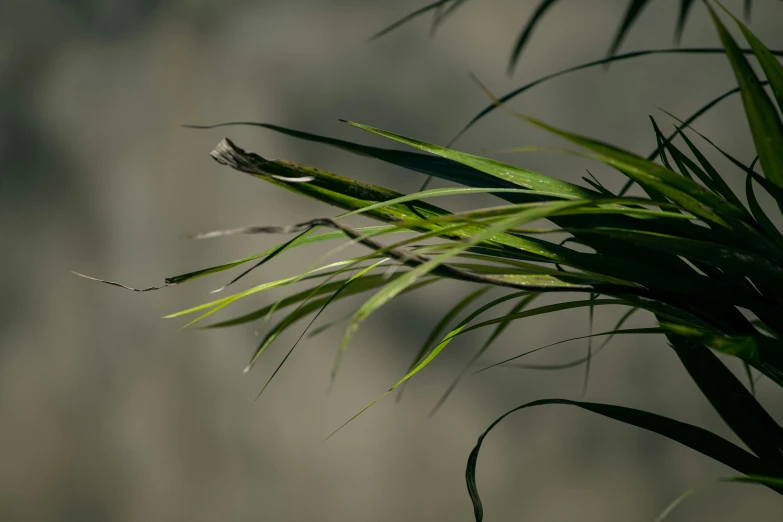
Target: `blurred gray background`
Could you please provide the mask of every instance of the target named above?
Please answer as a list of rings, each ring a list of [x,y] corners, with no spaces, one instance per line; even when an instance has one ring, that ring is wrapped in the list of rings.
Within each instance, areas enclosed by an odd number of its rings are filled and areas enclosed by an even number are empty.
[[[328,395],[329,373],[341,334],[339,327],[302,343],[261,399],[253,398],[305,324],[289,331],[247,376],[241,372],[258,341],[252,325],[223,331],[176,331],[184,323],[159,317],[202,302],[232,275],[227,273],[157,292],[138,294],[76,278],[70,269],[139,286],[159,284],[163,278],[258,252],[282,238],[246,236],[199,242],[182,239],[188,233],[251,224],[287,224],[338,212],[216,165],[207,154],[224,135],[263,155],[299,161],[400,190],[415,190],[422,179],[416,174],[258,129],[233,127],[209,131],[184,130],[180,124],[245,120],[262,121],[381,146],[394,145],[336,122],[347,118],[437,143],[445,143],[487,101],[467,76],[472,71],[499,94],[547,73],[604,55],[627,1],[565,1],[542,21],[511,80],[503,74],[511,45],[537,1],[470,1],[430,39],[427,17],[371,44],[365,38],[424,2],[363,0],[6,0],[0,4],[0,289],[0,521],[318,521],[473,520],[464,482],[464,463],[480,432],[501,413],[521,403],[545,397],[579,398],[584,370],[537,372],[501,368],[466,379],[434,419],[426,415],[454,375],[484,339],[485,331],[464,337],[410,384],[400,404],[389,396],[323,444],[329,433],[397,380],[438,318],[472,286],[441,283],[424,292],[397,299],[366,322],[355,338],[333,390]],[[573,409],[552,407],[513,415],[488,437],[477,471],[488,520],[651,521],[684,490],[697,488],[670,520],[781,521],[783,502],[764,488],[716,483],[732,471],[660,437]],[[657,105],[683,117],[735,84],[724,57],[662,56],[571,75],[530,91],[512,105],[558,126],[604,139],[646,155],[654,144],[647,114],[672,127]],[[710,428],[732,439],[660,338],[618,338],[594,361],[587,398],[648,409]],[[585,310],[514,323],[487,357],[486,362],[587,331]],[[563,143],[499,112],[481,122],[457,144],[463,150]],[[753,153],[736,97],[699,121],[697,127],[746,162]],[[678,2],[659,0],[647,9],[622,50],[670,47]],[[537,153],[504,158],[554,176],[577,181],[587,166],[611,188],[623,182],[608,170],[580,159]],[[783,3],[757,0],[751,26],[771,48],[783,48]],[[296,273],[324,249],[289,253],[242,282],[241,288]],[[682,44],[714,46],[718,42],[703,7],[696,4]],[[544,351],[528,362],[557,362],[584,354],[584,341]],[[273,302],[281,293],[259,294],[220,317]],[[780,396],[762,382],[758,396],[782,419]],[[609,328],[621,310],[598,310],[595,331]],[[339,317],[361,303],[362,296],[328,310],[323,321]],[[470,200],[438,201],[462,209]],[[652,323],[639,313],[631,325]],[[741,1],[726,1],[738,13]]]

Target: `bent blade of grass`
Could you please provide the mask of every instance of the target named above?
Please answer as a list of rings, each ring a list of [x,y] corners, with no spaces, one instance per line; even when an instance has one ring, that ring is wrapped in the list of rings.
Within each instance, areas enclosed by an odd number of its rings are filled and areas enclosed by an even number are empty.
[[[545,365],[523,364],[510,365],[507,367],[535,370],[560,370],[572,368],[580,365],[586,363],[588,358],[585,357],[564,363]],[[615,333],[621,329],[623,324],[635,313],[641,309],[638,307],[632,307],[622,315],[612,330]],[[593,359],[602,351],[614,337],[614,333],[607,337],[595,351],[592,355]],[[577,340],[577,338],[572,338],[571,340]]]
[[[725,48],[675,48],[673,49],[659,49],[638,51],[620,54],[585,63],[555,72],[528,83],[500,97],[499,102],[505,103],[528,90],[552,79],[582,70],[621,61],[643,57],[664,54],[689,54],[714,55],[725,54]],[[451,147],[455,142],[480,120],[499,107],[493,102],[480,111],[463,127],[446,146]],[[708,107],[701,114],[732,93],[728,93],[715,101]],[[783,50],[771,50],[772,56],[783,56]],[[750,54],[754,52],[750,49],[742,49],[741,53]]]
[[[615,329],[605,332],[569,338],[542,346],[511,357],[485,367],[474,373],[480,373],[495,367],[507,364],[507,363],[548,348],[578,340],[591,339],[597,337],[609,336],[609,339],[615,335],[627,335],[666,334],[667,330],[657,327],[651,327],[649,328],[640,328],[620,330]],[[579,364],[587,362],[592,356],[589,355],[579,360]],[[527,366],[521,365],[513,365],[513,367],[520,368],[527,368]],[[556,365],[558,369],[564,369],[564,365]],[[566,367],[572,367],[578,364],[572,364]],[[589,304],[585,305],[589,308]]]
[[[592,302],[595,305],[626,304],[620,300],[607,300],[592,300],[576,301],[549,305],[525,311],[512,313],[471,326],[466,326],[479,314],[472,314],[467,318],[435,347],[407,374],[383,395],[376,399],[373,403],[412,377],[426,366],[443,351],[446,346],[456,337],[477,329],[492,325],[506,323],[514,320],[570,309],[590,306]]]
[[[531,402],[510,410],[495,421],[481,434],[476,445],[469,456],[466,471],[466,482],[469,494],[474,507],[475,520],[479,522],[483,520],[484,511],[476,482],[476,470],[479,453],[486,436],[508,415],[521,410],[543,405],[570,405],[631,425],[653,432],[679,443],[745,474],[752,475],[764,475],[765,466],[759,458],[717,435],[702,428],[642,410],[619,406],[597,403],[581,402],[564,399],[544,399]]]

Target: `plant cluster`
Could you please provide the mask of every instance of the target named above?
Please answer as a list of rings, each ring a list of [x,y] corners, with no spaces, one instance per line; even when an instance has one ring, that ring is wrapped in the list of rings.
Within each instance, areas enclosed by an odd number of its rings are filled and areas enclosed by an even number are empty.
[[[347,239],[304,272],[264,284],[167,316],[171,318],[197,314],[186,326],[196,324],[237,301],[273,288],[303,283],[311,286],[249,313],[209,325],[208,329],[245,324],[283,314],[282,320],[270,328],[250,360],[247,371],[281,333],[312,314],[309,328],[331,303],[362,293],[374,292],[348,320],[334,371],[361,323],[395,297],[448,279],[472,283],[478,288],[449,310],[427,339],[406,374],[383,395],[399,388],[433,361],[457,336],[488,327],[491,335],[447,391],[443,399],[512,321],[570,309],[615,306],[627,309],[614,329],[585,336],[605,339],[595,351],[562,366],[589,365],[592,357],[615,335],[662,335],[717,413],[744,444],[744,448],[694,425],[630,407],[561,399],[538,400],[511,410],[488,427],[469,456],[466,477],[477,521],[484,516],[474,476],[480,449],[488,432],[509,413],[540,405],[570,405],[663,435],[738,471],[737,480],[757,482],[783,495],[783,429],[754,397],[754,384],[759,377],[783,388],[783,235],[776,225],[783,201],[783,68],[777,58],[782,52],[768,50],[743,23],[727,13],[750,48],[741,48],[712,5],[705,2],[723,47],[714,49],[678,49],[616,54],[617,47],[647,1],[634,0],[607,57],[533,82],[498,99],[487,92],[492,101],[466,128],[498,107],[581,148],[567,152],[603,163],[628,179],[623,190],[615,194],[591,176],[580,186],[507,163],[443,147],[354,122],[345,123],[421,152],[373,147],[259,123],[248,123],[372,158],[457,185],[405,194],[293,162],[265,159],[224,139],[211,154],[216,161],[269,183],[340,208],[344,213],[291,226],[260,226],[200,234],[201,239],[231,234],[286,233],[295,237],[271,249],[240,260],[166,279],[167,287],[241,266],[249,266],[229,286],[266,262],[301,245]],[[725,53],[739,85],[678,123],[673,135],[665,135],[651,117],[657,148],[648,158],[589,137],[577,135],[507,109],[506,101],[559,74],[652,53]],[[740,95],[758,157],[748,164],[734,157],[691,127],[697,118],[735,92]],[[431,202],[447,200],[449,196],[480,193],[497,196],[500,205],[453,213]],[[425,12],[436,11],[436,25],[466,0],[442,0],[417,11],[391,28]],[[556,1],[543,1],[520,36],[509,63],[512,69],[536,22]],[[696,135],[732,163],[735,173],[713,164],[694,141]],[[623,328],[632,313],[649,313],[657,324],[648,328]],[[739,360],[747,372],[747,385],[741,382],[717,353]],[[360,215],[380,220],[384,225],[354,228],[346,218]],[[536,297],[555,291],[569,299],[536,307]],[[333,259],[349,245],[369,247],[365,255]],[[745,176],[744,193],[734,193],[726,179],[738,175]],[[478,307],[474,304],[491,288],[500,288],[504,294]],[[693,2],[682,0],[678,35]],[[778,208],[763,208],[757,198],[763,190]],[[519,364],[519,358],[544,348],[535,348],[496,364]],[[511,309],[492,318],[489,314],[502,304],[512,304]],[[632,184],[639,186],[644,196],[625,195]],[[756,59],[764,77],[758,77],[749,60]],[[549,227],[532,227],[532,223],[547,219]],[[297,345],[273,372],[265,388]]]

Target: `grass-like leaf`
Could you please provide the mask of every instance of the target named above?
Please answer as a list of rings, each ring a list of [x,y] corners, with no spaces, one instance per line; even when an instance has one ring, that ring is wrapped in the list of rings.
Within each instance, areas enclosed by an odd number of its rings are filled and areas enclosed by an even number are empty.
[[[409,372],[419,362],[442,334],[448,326],[459,313],[477,299],[486,293],[486,292],[492,288],[488,286],[472,292],[459,301],[444,314],[430,333],[415,356],[408,370]],[[397,400],[401,400],[403,389],[401,386],[397,396]]]
[[[483,520],[484,511],[476,483],[476,469],[479,453],[485,438],[494,427],[510,414],[528,408],[545,405],[570,405],[659,434],[695,450],[747,475],[765,475],[765,465],[759,458],[707,430],[663,416],[641,410],[625,407],[598,403],[580,402],[563,399],[543,399],[524,404],[504,414],[495,421],[482,433],[469,457],[466,472],[467,487],[474,507],[475,520],[479,522]]]
[[[733,38],[717,16],[713,9],[709,8],[710,13],[742,92],[743,104],[764,175],[773,183],[783,188],[783,126],[775,108],[743,53]],[[773,74],[776,83],[781,80],[779,68],[771,67],[769,54],[762,54],[764,61]],[[763,47],[760,42],[755,41],[757,48]]]

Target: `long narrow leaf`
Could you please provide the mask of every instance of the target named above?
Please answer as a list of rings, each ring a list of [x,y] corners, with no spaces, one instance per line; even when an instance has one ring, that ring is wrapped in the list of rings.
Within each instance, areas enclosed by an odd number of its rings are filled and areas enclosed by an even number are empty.
[[[589,68],[610,64],[615,62],[663,54],[721,55],[727,52],[722,48],[676,48],[672,49],[659,49],[638,51],[620,54],[581,64],[547,75],[513,90],[499,98],[500,103],[506,103],[517,96],[536,86],[558,77]],[[446,146],[451,147],[468,130],[480,120],[498,108],[497,104],[493,103],[488,105],[476,114],[455,136]],[[772,56],[783,56],[783,50],[771,50]],[[750,49],[742,49],[741,53],[750,54],[754,52]]]
[[[512,321],[512,318],[498,324],[495,329],[481,347],[471,358],[465,365],[446,390],[430,412],[430,416],[433,416],[440,408],[477,360],[488,350],[493,343],[506,329]],[[509,312],[510,315],[520,312],[526,308],[530,303],[541,294],[534,293],[520,299],[520,301],[513,306]],[[450,338],[457,333],[453,331],[449,335]]]
[[[670,335],[671,345],[691,377],[726,423],[748,447],[752,451],[767,462],[768,468],[783,474],[783,430],[770,416],[740,382],[712,352],[700,345]]]
[[[543,16],[558,0],[541,0],[526,24],[523,27],[513,47],[508,66],[508,74],[512,75],[524,48],[535,27],[536,27]]]
[[[476,469],[479,453],[485,438],[494,427],[511,413],[536,406],[557,404],[575,406],[600,415],[659,434],[695,450],[736,470],[749,475],[766,475],[762,470],[767,469],[760,459],[728,441],[702,428],[638,409],[597,403],[580,402],[563,399],[542,399],[525,404],[506,413],[496,420],[482,433],[469,457],[466,472],[466,483],[474,509],[475,520],[479,522],[483,520],[484,511],[476,483]]]
[[[472,292],[459,301],[445,313],[430,333],[415,356],[408,370],[414,368],[445,330],[454,318],[464,309],[477,299],[487,292],[491,287],[488,286]],[[401,387],[397,397],[398,402],[401,399],[403,388]]]
[[[766,177],[775,184],[783,188],[783,127],[775,108],[743,53],[733,38],[712,9],[708,6],[714,23],[724,47],[740,87],[745,111],[762,168]]]
[[[637,20],[642,11],[648,4],[650,0],[631,0],[617,33],[614,38],[608,53],[608,56],[612,56],[616,53],[634,22]]]

